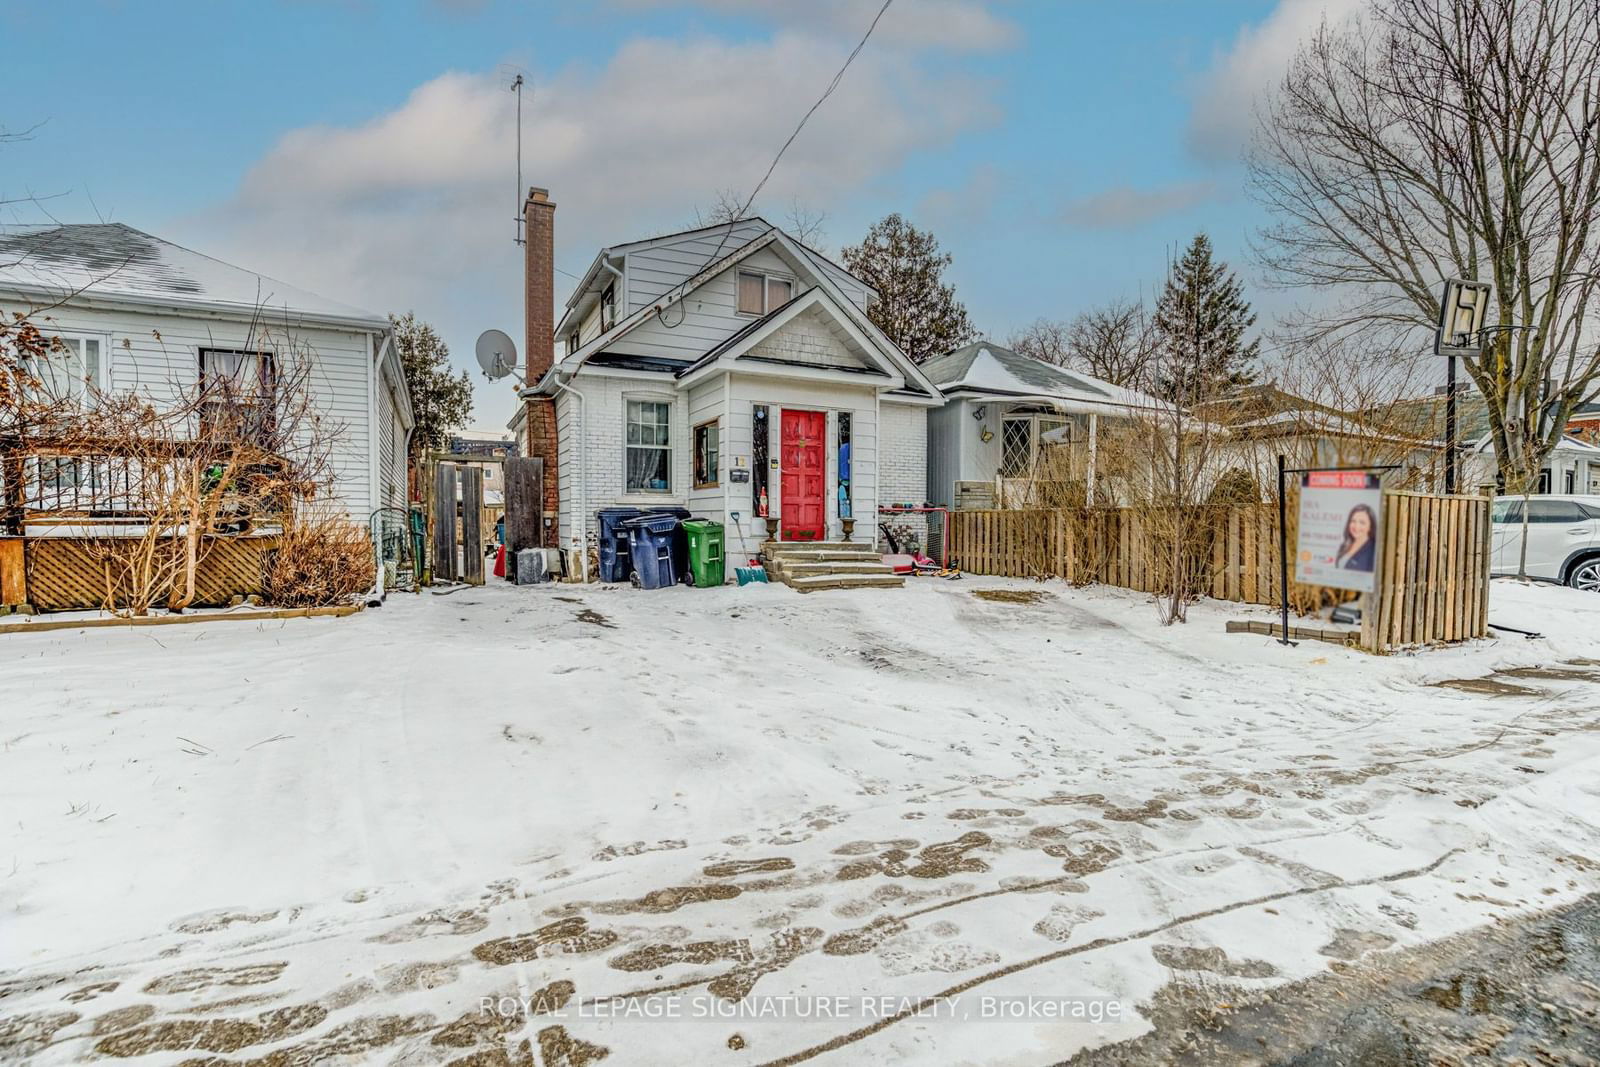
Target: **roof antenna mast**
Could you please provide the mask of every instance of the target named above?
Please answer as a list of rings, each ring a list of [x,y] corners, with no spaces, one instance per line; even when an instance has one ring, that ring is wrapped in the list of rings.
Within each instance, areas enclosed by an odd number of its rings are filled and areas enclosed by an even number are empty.
[[[522,198],[525,192],[522,185],[522,89],[525,81],[521,73],[517,73],[509,88],[516,94],[517,102],[516,129],[516,180],[515,201],[517,209],[514,227],[514,243],[521,246],[525,243],[524,231],[525,221],[522,209]]]

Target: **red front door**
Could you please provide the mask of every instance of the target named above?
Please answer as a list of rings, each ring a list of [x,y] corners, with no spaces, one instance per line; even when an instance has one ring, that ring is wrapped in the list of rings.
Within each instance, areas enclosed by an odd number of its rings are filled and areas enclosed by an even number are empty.
[[[781,416],[780,540],[820,541],[826,538],[826,467],[825,448],[826,420],[824,412],[783,409]]]

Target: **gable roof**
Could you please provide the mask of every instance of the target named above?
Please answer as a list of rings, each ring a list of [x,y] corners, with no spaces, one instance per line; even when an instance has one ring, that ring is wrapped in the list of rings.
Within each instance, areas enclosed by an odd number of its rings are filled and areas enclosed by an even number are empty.
[[[291,318],[369,329],[388,329],[387,317],[331,300],[172,243],[120,223],[54,225],[0,225],[0,288],[57,299],[80,295],[88,303],[97,299],[246,315],[283,314]]]
[[[803,264],[816,281],[814,288],[825,293],[837,314],[852,327],[866,336],[868,342],[893,363],[903,378],[905,391],[935,399],[939,397],[938,387],[844,295],[825,270],[808,261],[807,250],[778,228],[769,225],[767,231],[704,267],[699,273],[675,286],[656,300],[618,321],[613,327],[553,364],[547,375],[559,372],[574,373],[651,317],[680,302],[698,288],[761,250],[775,245],[793,261]],[[523,392],[532,394],[544,386],[541,382]]]
[[[889,379],[897,389],[906,385],[902,369],[883,352],[876,352],[873,341],[851,322],[837,302],[819,286],[814,286],[736,332],[692,364],[677,373],[678,378],[687,378],[725,359],[748,359],[772,362],[749,353],[751,349],[790,322],[814,308],[819,309],[839,323],[854,344],[866,354],[868,365],[858,369],[830,366],[817,369],[846,373],[865,374]]]
[[[1093,407],[1158,407],[1160,402],[1144,394],[1055,366],[986,341],[978,341],[924,362],[920,368],[944,393],[965,392],[999,396],[1034,397]]]

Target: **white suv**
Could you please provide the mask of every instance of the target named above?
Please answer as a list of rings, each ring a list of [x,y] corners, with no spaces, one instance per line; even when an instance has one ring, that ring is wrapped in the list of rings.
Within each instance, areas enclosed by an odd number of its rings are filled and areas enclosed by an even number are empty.
[[[1527,537],[1526,572],[1529,576],[1559,582],[1578,589],[1600,592],[1600,496],[1540,495],[1527,498]],[[1524,528],[1523,498],[1502,496],[1493,503],[1492,573],[1497,574],[1517,574]]]

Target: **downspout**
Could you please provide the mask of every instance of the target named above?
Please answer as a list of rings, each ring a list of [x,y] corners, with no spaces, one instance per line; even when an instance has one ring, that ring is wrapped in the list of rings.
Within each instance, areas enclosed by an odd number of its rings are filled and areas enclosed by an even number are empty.
[[[580,571],[584,585],[589,582],[587,543],[587,517],[583,494],[586,472],[586,408],[584,394],[562,381],[561,373],[558,369],[552,373],[552,381],[556,388],[566,392],[576,399],[578,407],[578,419],[575,431],[575,452],[573,476],[570,481],[574,489],[574,498],[571,503],[580,559]],[[559,487],[559,430],[558,426],[557,478]],[[556,518],[559,524],[559,510]]]

